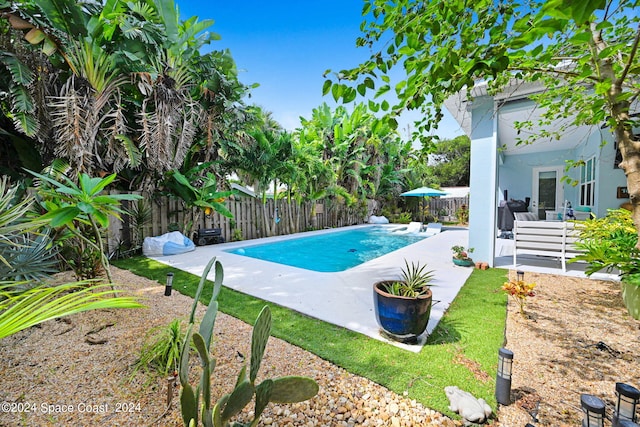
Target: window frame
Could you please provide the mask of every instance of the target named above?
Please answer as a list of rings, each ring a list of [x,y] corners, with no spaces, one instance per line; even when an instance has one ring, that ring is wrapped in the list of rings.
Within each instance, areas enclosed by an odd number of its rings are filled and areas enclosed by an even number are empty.
[[[579,206],[592,207],[595,205],[595,185],[596,163],[595,156],[594,156],[584,161],[580,168],[579,200]]]

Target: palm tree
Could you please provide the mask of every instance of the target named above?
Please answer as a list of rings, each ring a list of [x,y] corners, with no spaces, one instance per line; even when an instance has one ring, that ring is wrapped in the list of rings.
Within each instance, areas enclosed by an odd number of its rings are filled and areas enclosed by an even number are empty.
[[[248,89],[238,82],[235,66],[229,52],[217,52],[201,55],[199,49],[219,36],[205,31],[214,21],[198,21],[195,17],[181,22],[173,0],[161,0],[154,2],[130,2],[123,0],[78,3],[68,0],[27,0],[16,4],[15,8],[2,10],[0,30],[0,65],[11,72],[0,74],[0,90],[10,93],[12,97],[0,100],[3,108],[1,140],[11,143],[1,145],[10,157],[17,157],[32,170],[40,170],[56,157],[64,157],[77,171],[91,174],[115,172],[138,187],[153,188],[167,170],[191,167],[201,161],[215,160],[222,144],[237,130],[232,124],[245,114],[241,99]],[[22,171],[4,160],[0,168],[17,175]],[[215,172],[220,178],[224,172]]]

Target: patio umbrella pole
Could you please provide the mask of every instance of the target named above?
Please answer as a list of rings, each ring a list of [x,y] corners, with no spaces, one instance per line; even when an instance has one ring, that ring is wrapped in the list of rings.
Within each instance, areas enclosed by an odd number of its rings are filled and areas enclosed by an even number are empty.
[[[421,187],[419,188],[402,193],[399,195],[407,197],[407,196],[422,197],[422,202],[423,224],[426,220],[425,207],[425,197],[436,197],[441,196],[449,194],[446,192],[428,187]]]

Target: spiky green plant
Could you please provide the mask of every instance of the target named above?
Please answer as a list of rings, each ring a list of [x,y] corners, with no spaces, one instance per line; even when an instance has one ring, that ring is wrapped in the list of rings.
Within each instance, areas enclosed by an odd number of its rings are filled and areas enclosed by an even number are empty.
[[[51,239],[48,231],[38,234],[25,234],[14,237],[11,245],[0,241],[0,255],[7,263],[0,263],[0,280],[24,281],[30,284],[36,284],[42,281],[50,275],[59,272],[58,267],[57,252],[56,248],[51,246]]]
[[[390,281],[383,284],[383,290],[392,295],[415,298],[428,292],[430,283],[434,276],[434,270],[426,270],[427,264],[422,265],[411,263],[411,267],[405,259],[405,266],[401,273],[401,280],[397,281]]]
[[[202,425],[208,427],[228,427],[232,418],[238,415],[247,404],[255,397],[255,406],[252,420],[247,423],[234,422],[233,427],[256,427],[261,415],[269,402],[286,403],[300,402],[311,398],[318,393],[318,385],[314,380],[306,377],[290,376],[273,379],[266,379],[256,386],[255,382],[265,350],[271,327],[271,313],[268,305],[263,308],[256,321],[252,334],[250,363],[248,378],[246,365],[240,370],[233,392],[224,395],[212,406],[210,386],[210,378],[216,362],[210,355],[210,347],[218,306],[217,297],[222,286],[223,274],[222,266],[214,257],[207,265],[202,275],[194,299],[186,337],[181,350],[179,377],[182,387],[180,398],[182,415],[185,426],[196,426],[201,415]],[[206,281],[207,275],[213,266],[215,275],[210,302],[197,332],[193,331],[195,324],[195,311]],[[201,380],[195,391],[189,382],[189,344],[192,340],[200,358],[202,370]]]
[[[165,376],[178,370],[178,366],[185,334],[182,323],[179,319],[175,319],[163,328],[153,330],[145,342],[141,351],[140,357],[134,366],[134,373],[141,369],[153,368],[161,374]]]
[[[52,273],[57,272],[56,251],[51,246],[48,232],[37,232],[37,229],[46,225],[46,221],[33,219],[32,207],[34,200],[32,196],[22,197],[17,186],[11,186],[7,177],[3,177],[0,181],[0,281],[23,281],[27,283],[40,281]]]

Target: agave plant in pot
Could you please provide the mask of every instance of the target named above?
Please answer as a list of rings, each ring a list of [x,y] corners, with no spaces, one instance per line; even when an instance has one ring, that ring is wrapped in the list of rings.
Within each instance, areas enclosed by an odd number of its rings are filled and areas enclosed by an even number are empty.
[[[416,343],[417,339],[425,330],[429,320],[432,304],[432,293],[430,285],[434,275],[432,270],[427,270],[425,265],[411,263],[410,266],[405,259],[405,267],[402,271],[400,280],[386,280],[375,283],[373,287],[374,293],[374,304],[376,317],[384,335],[396,341],[408,343]]]

